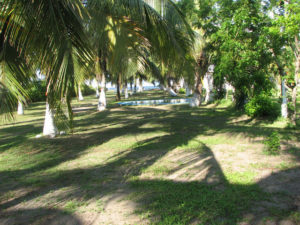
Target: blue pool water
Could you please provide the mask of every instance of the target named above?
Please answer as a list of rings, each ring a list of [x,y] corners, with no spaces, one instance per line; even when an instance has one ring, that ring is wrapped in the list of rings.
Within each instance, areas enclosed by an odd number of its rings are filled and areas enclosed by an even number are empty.
[[[148,100],[143,100],[129,101],[117,103],[121,106],[129,106],[146,105],[160,105],[177,104],[189,104],[191,100],[191,98],[184,98],[180,99],[166,99]]]

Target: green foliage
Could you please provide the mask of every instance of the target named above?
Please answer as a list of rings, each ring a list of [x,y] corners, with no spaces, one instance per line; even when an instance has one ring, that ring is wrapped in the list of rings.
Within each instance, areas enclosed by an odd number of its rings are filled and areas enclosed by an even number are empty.
[[[46,81],[34,81],[31,86],[29,92],[29,98],[31,102],[45,101],[46,99]]]
[[[95,94],[95,88],[94,90],[91,86],[84,84],[81,85],[81,89],[83,96],[85,96]]]
[[[265,28],[267,21],[267,16],[261,13],[261,4],[256,1],[233,1],[230,6],[225,4],[221,14],[222,18],[221,25],[218,31],[212,35],[213,44],[217,52],[214,60],[216,65],[214,73],[214,77],[219,77],[220,81],[223,76],[236,90],[234,94],[235,103],[237,108],[242,108],[245,104],[248,98],[259,93],[263,90],[270,90],[272,86],[269,77],[269,67],[271,59],[271,56],[268,45],[267,47],[268,40],[265,34]],[[235,7],[235,11],[231,9]]]
[[[187,91],[183,88],[180,88],[179,90],[179,94],[185,94],[186,92]]]
[[[278,132],[272,132],[272,134],[268,137],[264,143],[265,145],[265,152],[270,155],[278,155],[280,151],[280,138]]]
[[[248,116],[253,117],[270,117],[274,118],[278,116],[280,113],[279,104],[278,104],[275,102],[273,102],[270,95],[263,93],[253,97],[245,106],[245,111]]]

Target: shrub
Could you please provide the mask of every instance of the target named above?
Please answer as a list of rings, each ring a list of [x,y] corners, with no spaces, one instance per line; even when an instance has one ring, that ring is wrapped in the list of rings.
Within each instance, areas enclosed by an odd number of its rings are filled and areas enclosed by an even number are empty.
[[[261,93],[261,94],[254,97],[245,105],[245,111],[248,116],[253,117],[272,117],[274,118],[279,116],[280,112],[280,107],[277,103],[272,101],[271,96],[268,95],[264,93]]]
[[[85,84],[82,84],[81,87],[82,95],[84,96],[91,95],[96,93],[95,89],[92,88],[92,87]]]
[[[187,91],[183,88],[180,88],[179,90],[179,94],[185,94],[186,92]]]
[[[265,145],[265,150],[267,154],[272,155],[278,155],[280,151],[280,138],[278,132],[272,132],[272,134],[268,137],[264,143]]]
[[[29,91],[29,97],[31,102],[45,101],[46,99],[46,81],[33,81]]]

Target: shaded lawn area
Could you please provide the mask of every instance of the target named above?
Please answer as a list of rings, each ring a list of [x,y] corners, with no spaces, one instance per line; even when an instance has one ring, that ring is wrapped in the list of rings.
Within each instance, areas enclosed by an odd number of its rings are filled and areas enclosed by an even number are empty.
[[[113,93],[109,93],[109,109],[101,113],[96,111],[97,99],[89,95],[83,102],[74,102],[75,114],[75,126],[74,133],[53,139],[43,138],[36,139],[35,136],[41,132],[43,123],[44,103],[34,103],[25,111],[26,115],[18,118],[13,124],[0,126],[0,224],[149,224],[257,224],[287,222],[291,224],[300,223],[300,140],[299,129],[284,128],[283,121],[268,122],[257,120],[252,120],[224,105],[215,106],[211,105],[203,106],[197,109],[182,105],[131,107],[115,107]],[[269,156],[264,153],[263,140],[274,131],[278,131],[282,139],[282,153],[278,156]],[[162,93],[151,91],[132,97],[134,99],[159,97]]]

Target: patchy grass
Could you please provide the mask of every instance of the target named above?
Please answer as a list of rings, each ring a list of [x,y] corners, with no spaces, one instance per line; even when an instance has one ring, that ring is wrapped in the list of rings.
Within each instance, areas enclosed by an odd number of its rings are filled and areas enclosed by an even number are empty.
[[[299,204],[300,176],[300,129],[285,128],[284,121],[269,122],[258,120],[252,120],[231,108],[229,99],[197,108],[191,108],[186,105],[116,107],[114,93],[108,92],[108,109],[103,112],[96,112],[97,100],[94,96],[88,96],[81,102],[74,100],[74,133],[52,139],[34,137],[42,131],[44,108],[44,103],[35,103],[26,108],[24,116],[17,116],[15,122],[5,124],[0,127],[0,224],[43,224],[53,222],[64,224],[68,221],[72,224],[194,224],[261,224],[268,220],[278,222],[286,220],[296,224],[300,222],[298,210]],[[281,153],[277,156],[265,156],[263,141],[274,131],[278,132],[281,138]],[[148,91],[131,97],[131,99],[149,99],[168,98],[165,93],[158,91]]]

